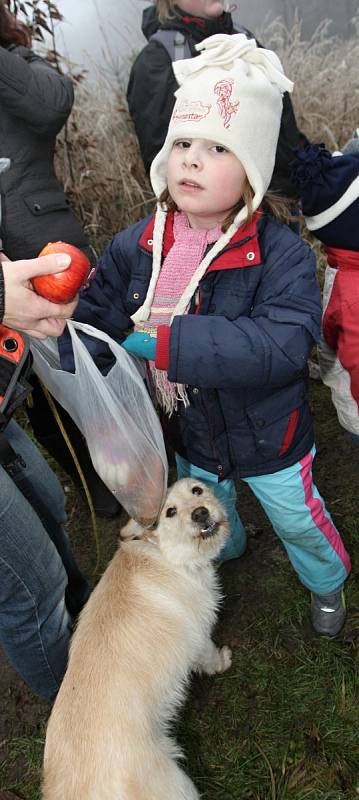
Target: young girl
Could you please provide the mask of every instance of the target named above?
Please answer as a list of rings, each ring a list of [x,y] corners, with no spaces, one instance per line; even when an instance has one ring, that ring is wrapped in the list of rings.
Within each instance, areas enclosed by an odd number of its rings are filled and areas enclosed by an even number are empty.
[[[349,556],[312,480],[313,431],[307,393],[307,357],[319,335],[321,311],[314,256],[307,245],[269,213],[265,196],[272,174],[282,108],[282,92],[293,88],[274,53],[260,48],[240,34],[213,36],[198,45],[199,57],[173,63],[179,89],[165,144],[151,166],[151,181],[158,200],[156,214],[116,235],[101,258],[96,278],[81,298],[75,318],[91,323],[124,343],[126,350],[149,360],[149,371],[162,410],[164,431],[177,454],[178,477],[195,476],[210,483],[228,506],[232,536],[224,559],[239,555],[245,549],[245,531],[235,509],[235,478],[243,479],[259,499],[303,584],[312,592],[312,621],[317,632],[335,636],[343,625],[345,614],[342,587],[350,569]],[[111,363],[106,346],[87,340],[94,357],[106,370]],[[68,339],[61,340],[64,368],[72,368]],[[124,331],[133,330],[124,342]]]

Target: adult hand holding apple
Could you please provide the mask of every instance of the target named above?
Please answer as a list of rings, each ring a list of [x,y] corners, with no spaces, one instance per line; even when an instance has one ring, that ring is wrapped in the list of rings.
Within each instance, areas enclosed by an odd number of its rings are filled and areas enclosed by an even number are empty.
[[[43,274],[32,278],[32,283],[36,292],[43,297],[52,302],[65,303],[72,301],[81,287],[89,277],[92,269],[90,262],[86,255],[78,248],[73,245],[60,241],[48,243],[39,253],[39,257],[57,253],[64,253],[70,256],[71,260],[66,270],[49,274]]]
[[[32,286],[31,279],[36,276],[54,273],[68,269],[70,258],[67,254],[50,255],[30,260],[25,260],[10,262],[2,252],[0,258],[0,288],[3,281],[3,305],[1,301],[2,297],[0,291],[0,321],[10,328],[24,331],[36,338],[45,338],[49,336],[59,336],[63,331],[67,319],[71,317],[76,307],[77,301],[65,304],[55,304],[37,295]]]

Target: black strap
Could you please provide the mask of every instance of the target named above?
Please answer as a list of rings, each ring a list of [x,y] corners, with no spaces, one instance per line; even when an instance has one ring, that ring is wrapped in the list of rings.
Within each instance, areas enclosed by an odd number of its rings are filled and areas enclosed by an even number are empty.
[[[12,380],[16,380],[12,388],[11,393],[7,401],[5,411],[2,413],[4,403],[0,402],[0,431],[11,417],[15,410],[26,398],[33,388],[29,382],[28,378],[31,373],[33,358],[30,352],[19,370],[18,366],[0,357],[0,398],[4,396]]]
[[[32,390],[32,385],[28,382],[27,378],[30,372],[32,363],[32,356],[29,355],[22,367],[17,381],[13,389],[11,397],[6,407],[5,412],[0,411],[0,463],[11,476],[14,467],[20,465],[25,468],[26,464],[21,455],[16,453],[8,441],[4,433],[4,430],[16,408],[20,405]],[[14,367],[10,363],[10,368],[0,359],[1,368],[0,373],[0,378],[6,388],[8,379],[12,377]]]
[[[17,461],[18,461],[19,457],[13,449],[9,443],[4,433],[0,431],[0,464],[6,469],[10,467]]]
[[[31,384],[25,377],[21,377],[18,381],[14,389],[13,393],[6,409],[6,413],[7,421],[12,415],[17,407],[21,405],[29,394],[32,392],[33,388]],[[0,428],[1,430],[1,423]]]
[[[0,396],[4,396],[14,373],[17,367],[13,362],[4,358],[0,358]]]

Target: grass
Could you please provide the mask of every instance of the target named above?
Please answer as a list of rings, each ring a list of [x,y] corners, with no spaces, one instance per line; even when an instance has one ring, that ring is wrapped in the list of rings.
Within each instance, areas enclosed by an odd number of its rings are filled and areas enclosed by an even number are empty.
[[[39,785],[39,774],[43,751],[44,741],[44,725],[40,725],[40,731],[32,736],[23,736],[12,739],[7,743],[7,752],[6,759],[0,763],[0,788],[15,792],[22,798],[26,800],[37,800],[40,798]]]
[[[354,560],[353,571],[346,588],[348,619],[344,633],[334,640],[315,636],[309,624],[309,593],[298,583],[285,554],[259,506],[246,486],[239,485],[239,504],[244,522],[253,524],[247,555],[220,568],[226,597],[215,634],[216,641],[231,645],[234,657],[232,668],[222,676],[192,679],[185,708],[173,728],[185,752],[185,766],[205,800],[355,800],[359,795],[359,650],[359,569],[355,557],[358,547],[357,501],[359,486],[359,451],[342,437],[327,388],[318,381],[311,383],[311,396],[316,423],[318,456],[316,464],[316,479]],[[6,752],[0,770],[0,787],[13,791],[25,800],[39,800],[39,779],[46,714],[41,706],[33,735],[10,738],[0,752]],[[88,511],[83,500],[69,487],[69,530],[78,560],[90,576],[94,570],[95,550],[90,532]],[[99,521],[103,569],[115,549],[118,521]]]
[[[330,20],[324,19],[309,40],[302,39],[301,24],[299,18],[289,31],[281,20],[277,19],[262,30],[257,31],[258,38],[265,46],[274,50],[280,57],[287,75],[294,82],[293,103],[299,128],[305,133],[311,142],[324,142],[331,151],[340,148],[351,135],[359,120],[359,91],[357,77],[357,66],[359,54],[359,41],[357,36],[346,40],[329,34]],[[359,16],[353,19],[353,26],[359,31]]]

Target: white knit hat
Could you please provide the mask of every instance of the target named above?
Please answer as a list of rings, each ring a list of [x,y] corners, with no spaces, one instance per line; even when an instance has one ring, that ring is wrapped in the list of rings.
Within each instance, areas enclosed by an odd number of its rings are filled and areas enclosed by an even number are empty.
[[[151,184],[158,199],[167,185],[167,163],[173,144],[177,139],[201,138],[210,140],[224,146],[237,156],[243,166],[254,193],[253,210],[258,208],[269,185],[273,171],[282,111],[282,95],[284,91],[292,91],[294,84],[284,75],[281,63],[274,52],[258,47],[254,39],[249,39],[243,34],[219,34],[207,38],[195,46],[200,53],[198,57],[177,61],[172,64],[179,87],[175,94],[176,100],[164,145],[153,161],[150,172]],[[172,316],[183,313],[209,264],[221,249],[229,242],[241,223],[246,219],[248,211],[246,206],[240,210],[232,224],[201,262]],[[135,322],[147,319],[151,305],[160,268],[165,214],[158,205],[154,230],[153,269],[150,285],[145,303],[132,318]]]
[[[284,75],[281,63],[274,52],[258,47],[254,39],[249,39],[243,34],[228,35],[218,34],[208,38],[195,46],[201,53],[198,57],[173,62],[173,68],[179,87],[175,94],[176,101],[165,142],[152,164],[150,176],[155,195],[159,196],[167,184],[167,163],[174,141],[179,138],[202,138],[211,140],[228,148],[241,161],[254,192],[254,209],[258,207],[269,185],[273,171],[282,111],[282,92],[292,90],[293,84]]]

